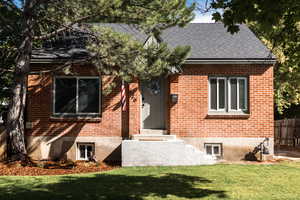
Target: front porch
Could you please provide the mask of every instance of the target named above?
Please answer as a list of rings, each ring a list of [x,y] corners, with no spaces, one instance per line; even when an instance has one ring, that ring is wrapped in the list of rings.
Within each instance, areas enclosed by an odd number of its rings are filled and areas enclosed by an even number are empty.
[[[130,140],[123,140],[121,147],[122,148],[121,153],[122,166],[168,166],[191,165],[212,164],[216,163],[216,159],[212,156],[207,155],[195,147],[186,143],[182,140],[177,138],[176,135],[172,135],[168,129],[169,113],[170,104],[172,100],[170,96],[169,87],[169,77],[161,77],[150,81],[138,81],[140,95],[137,97],[140,101],[136,104],[139,104],[140,120],[139,131],[131,135],[130,136]],[[176,103],[174,99],[172,103]]]
[[[193,165],[202,165],[215,164],[217,161],[213,156],[207,155],[193,146],[184,142],[183,140],[176,138],[176,135],[144,134],[133,135],[132,140],[122,140],[122,153],[121,158],[123,167],[134,166],[170,166]]]

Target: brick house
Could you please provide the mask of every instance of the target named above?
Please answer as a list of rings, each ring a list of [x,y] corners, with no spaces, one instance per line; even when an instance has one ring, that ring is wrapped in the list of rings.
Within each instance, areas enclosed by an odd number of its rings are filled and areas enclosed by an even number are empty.
[[[165,165],[200,164],[202,158],[220,158],[228,160],[240,160],[268,137],[268,141],[263,144],[272,156],[273,152],[273,66],[276,61],[270,52],[245,25],[240,25],[240,32],[234,35],[228,34],[222,24],[190,24],[184,28],[173,27],[164,31],[160,37],[171,46],[182,45],[190,45],[192,49],[190,55],[182,67],[182,71],[168,76],[163,76],[147,82],[136,80],[126,85],[126,94],[127,110],[122,112],[121,97],[121,85],[120,81],[109,95],[105,95],[101,92],[111,80],[111,76],[101,75],[90,65],[72,67],[72,75],[66,75],[59,72],[44,74],[35,73],[42,69],[52,69],[64,60],[80,56],[84,50],[80,50],[71,45],[55,50],[46,48],[34,51],[32,57],[32,72],[28,77],[28,100],[26,122],[26,136],[29,153],[32,157],[38,159],[53,159],[64,158],[76,160],[84,160],[94,154],[99,161],[123,161],[123,166],[138,165]],[[130,26],[121,24],[107,24],[117,31],[131,34],[138,40],[145,43],[151,39]]]

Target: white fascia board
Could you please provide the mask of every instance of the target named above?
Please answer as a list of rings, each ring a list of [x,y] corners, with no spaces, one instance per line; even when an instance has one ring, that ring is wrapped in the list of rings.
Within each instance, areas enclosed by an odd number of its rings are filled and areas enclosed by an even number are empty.
[[[275,64],[276,62],[276,60],[237,60],[231,59],[233,60],[206,60],[202,59],[204,60],[187,60],[183,63],[186,64]],[[55,63],[63,63],[69,60],[67,59],[31,59],[31,63],[33,64],[36,63],[40,64]]]
[[[208,60],[202,59],[204,60],[187,60],[183,63],[186,64],[275,64],[276,62],[276,60],[271,59],[269,60],[260,59],[262,60],[255,59],[251,60],[252,59],[240,60],[233,60],[235,59],[227,60]]]

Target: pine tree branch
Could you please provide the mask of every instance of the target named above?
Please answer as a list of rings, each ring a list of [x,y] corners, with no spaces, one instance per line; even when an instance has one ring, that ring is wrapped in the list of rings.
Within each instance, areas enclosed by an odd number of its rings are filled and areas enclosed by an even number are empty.
[[[72,22],[69,23],[65,25],[62,25],[62,28],[60,28],[50,33],[47,33],[39,36],[35,36],[34,39],[35,40],[43,40],[48,39],[56,35],[69,29],[74,25],[90,18],[95,15],[87,15],[89,16],[85,16],[77,19]]]
[[[90,18],[95,17],[108,18],[112,20],[113,21],[121,21],[125,20],[132,23],[138,23],[140,19],[136,18],[124,17],[119,17],[117,16],[113,17],[102,15],[89,15],[77,19],[72,22],[69,23],[64,25],[65,24],[60,24],[61,28],[58,29],[50,33],[48,33],[38,36],[36,36],[35,35],[34,40],[41,40],[50,39],[50,38],[55,36],[58,34],[68,30],[74,30],[76,29],[77,31],[80,30],[73,27],[76,24],[89,19]],[[53,23],[59,24],[59,23],[50,19],[46,19],[49,21]]]
[[[7,0],[2,2],[4,3],[4,4],[8,6],[12,9],[18,12],[19,14],[22,13],[22,10],[15,4],[13,0]]]
[[[2,22],[1,25],[5,27],[11,31],[15,31],[15,27],[14,29],[12,25],[13,24],[15,23],[14,19],[10,19],[6,17],[4,17],[1,13],[0,16],[0,21]]]
[[[11,69],[0,68],[0,72],[3,73],[9,72],[13,72],[13,70]]]

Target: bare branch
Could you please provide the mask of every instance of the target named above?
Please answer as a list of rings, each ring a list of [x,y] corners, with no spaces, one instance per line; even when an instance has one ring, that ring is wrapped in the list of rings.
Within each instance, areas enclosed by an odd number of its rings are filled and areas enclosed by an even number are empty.
[[[215,2],[213,1],[215,0],[205,0],[205,1],[204,5],[202,5],[197,2],[197,10],[202,14],[204,14],[212,11],[213,7],[212,9],[211,3]]]
[[[41,40],[48,39],[56,35],[69,29],[71,29],[72,26],[83,21],[88,19],[94,15],[88,15],[90,16],[85,16],[73,21],[74,22],[71,22],[65,25],[62,25],[62,28],[60,28],[50,33],[45,34],[40,36],[35,36],[34,39],[37,40]]]
[[[18,12],[18,13],[22,13],[22,10],[17,6],[16,5],[14,2],[15,1],[9,0],[5,0],[7,1],[3,1],[3,3],[10,7],[12,9]]]
[[[12,72],[14,71],[10,69],[0,68],[0,72],[3,73],[8,72]]]

